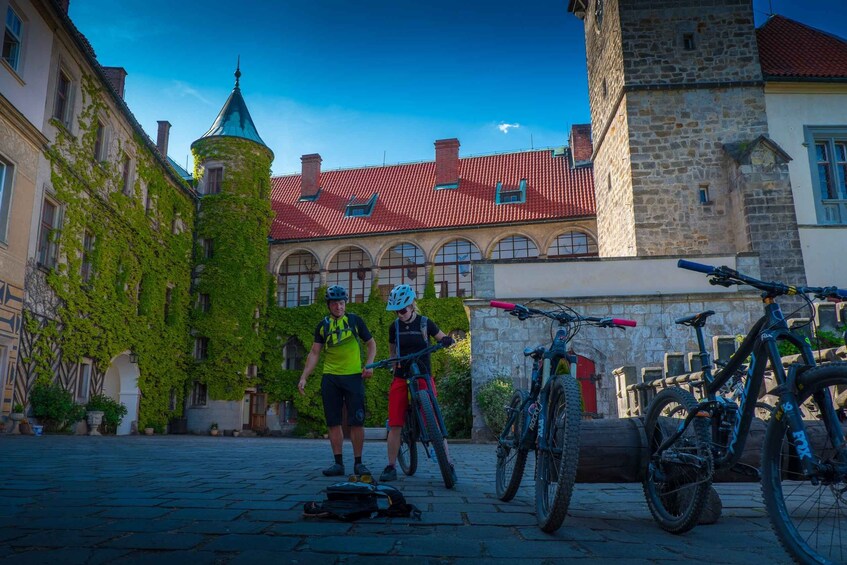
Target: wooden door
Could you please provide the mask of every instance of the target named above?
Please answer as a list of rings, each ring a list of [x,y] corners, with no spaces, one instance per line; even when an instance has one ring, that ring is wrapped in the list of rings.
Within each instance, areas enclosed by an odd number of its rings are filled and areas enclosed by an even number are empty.
[[[595,365],[593,361],[585,357],[578,355],[577,368],[577,378],[580,385],[583,404],[583,413],[597,414],[597,399],[596,386]]]
[[[267,426],[266,420],[267,402],[267,393],[250,393],[250,429],[257,431],[263,431]]]

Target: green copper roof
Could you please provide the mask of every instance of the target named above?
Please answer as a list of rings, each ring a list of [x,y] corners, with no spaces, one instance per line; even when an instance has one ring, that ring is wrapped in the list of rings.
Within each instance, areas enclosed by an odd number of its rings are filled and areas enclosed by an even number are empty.
[[[244,138],[255,142],[267,148],[267,146],[259,135],[250,115],[240,91],[239,82],[241,71],[237,69],[235,75],[236,79],[234,89],[219,113],[212,126],[200,139],[223,136]]]

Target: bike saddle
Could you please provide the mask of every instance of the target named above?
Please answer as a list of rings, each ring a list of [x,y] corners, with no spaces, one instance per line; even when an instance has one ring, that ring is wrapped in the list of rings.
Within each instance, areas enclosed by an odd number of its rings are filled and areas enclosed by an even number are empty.
[[[693,327],[703,327],[705,324],[708,317],[716,313],[713,311],[710,310],[689,316],[676,319],[675,322],[676,324],[685,325]]]
[[[544,347],[540,345],[534,348],[528,347],[524,349],[524,357],[531,357],[535,359],[539,358],[543,355],[544,351]]]

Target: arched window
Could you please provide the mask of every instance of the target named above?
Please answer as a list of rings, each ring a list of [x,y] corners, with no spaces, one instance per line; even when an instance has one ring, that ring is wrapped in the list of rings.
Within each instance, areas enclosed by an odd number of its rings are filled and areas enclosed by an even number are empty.
[[[363,302],[368,299],[372,283],[372,264],[367,254],[360,248],[351,246],[340,250],[333,258],[329,265],[327,276],[327,286],[338,285],[346,287],[351,302]]]
[[[529,239],[523,236],[510,236],[502,239],[498,242],[491,254],[491,260],[502,259],[527,258],[534,258],[538,256],[538,250],[535,244]]]
[[[304,365],[304,360],[306,355],[306,351],[303,345],[298,338],[291,335],[283,347],[283,369],[288,370],[302,370]]]
[[[577,231],[569,231],[558,236],[551,244],[547,252],[548,257],[598,256],[597,244],[591,237],[584,233]]]
[[[454,296],[464,297],[473,295],[472,278],[472,263],[481,260],[481,254],[477,246],[467,240],[457,239],[447,243],[439,249],[434,259],[434,275],[436,292],[439,297]]]
[[[380,288],[385,296],[395,285],[404,283],[412,286],[418,296],[422,297],[426,280],[426,272],[423,251],[415,245],[410,243],[403,243],[395,246],[385,253],[380,261]]]
[[[315,299],[315,293],[320,283],[320,279],[317,259],[310,252],[300,251],[293,254],[286,258],[281,267],[278,278],[278,289],[277,302],[279,307],[292,307],[311,304]]]

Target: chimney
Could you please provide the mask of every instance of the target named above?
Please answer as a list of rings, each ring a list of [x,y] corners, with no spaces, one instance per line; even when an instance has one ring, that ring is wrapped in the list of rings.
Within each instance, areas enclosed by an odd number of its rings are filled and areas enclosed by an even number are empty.
[[[585,165],[590,163],[593,152],[593,145],[591,137],[591,124],[577,124],[572,126],[569,141],[569,145],[571,150],[573,166]]]
[[[168,155],[169,132],[171,125],[167,120],[159,120],[158,125],[157,138],[156,145],[159,152],[166,160]]]
[[[57,2],[58,6],[65,15],[68,15],[69,5],[69,1],[71,0],[57,0]]]
[[[322,160],[319,154],[308,154],[301,157],[302,168],[301,179],[301,200],[312,200],[316,198],[320,189],[320,168]]]
[[[459,140],[455,138],[448,139],[436,140],[435,144],[436,160],[435,158],[436,170],[435,188],[458,188],[459,178]]]
[[[124,87],[127,74],[126,70],[122,67],[101,67],[106,77],[114,89],[122,100],[124,97]]]

